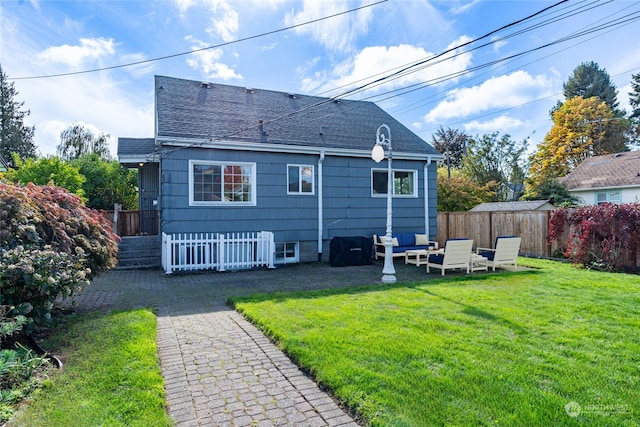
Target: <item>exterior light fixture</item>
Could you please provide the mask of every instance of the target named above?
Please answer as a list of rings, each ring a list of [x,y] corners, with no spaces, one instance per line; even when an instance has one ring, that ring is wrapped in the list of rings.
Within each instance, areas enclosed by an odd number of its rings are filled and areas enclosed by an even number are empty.
[[[392,283],[396,282],[395,270],[393,262],[392,216],[393,177],[392,168],[392,158],[391,135],[390,128],[385,123],[377,128],[376,137],[376,143],[372,150],[371,157],[377,163],[381,162],[384,158],[384,147],[388,148],[387,196],[386,229],[386,233],[384,242],[385,252],[382,281],[384,283]]]

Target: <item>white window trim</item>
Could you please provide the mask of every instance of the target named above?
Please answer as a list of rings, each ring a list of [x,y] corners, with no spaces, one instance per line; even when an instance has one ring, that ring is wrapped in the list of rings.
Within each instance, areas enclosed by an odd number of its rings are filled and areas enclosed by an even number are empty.
[[[407,172],[412,173],[413,179],[413,187],[414,191],[413,194],[395,194],[395,185],[394,185],[392,198],[418,198],[418,170],[401,169],[397,169],[393,168],[392,171],[395,180],[395,172]],[[388,194],[384,193],[375,193],[373,186],[373,176],[374,172],[382,172],[387,173],[388,169],[384,168],[372,168],[371,171],[371,185],[370,183],[372,197],[386,198]]]
[[[195,160],[189,160],[189,206],[241,206],[256,206],[257,194],[256,163],[228,161],[217,161]],[[194,201],[194,165],[217,165],[221,166],[230,165],[248,167],[251,169],[251,201],[245,202],[212,201]]]
[[[286,175],[286,182],[287,194],[290,195],[311,196],[315,195],[315,170],[314,165],[308,164],[287,164]],[[312,192],[304,192],[300,191],[296,192],[289,191],[289,167],[296,167],[300,170],[302,168],[310,167],[312,171],[311,177],[312,179]],[[302,189],[302,181],[300,180],[299,184],[299,188]],[[302,176],[300,173],[300,177]]]

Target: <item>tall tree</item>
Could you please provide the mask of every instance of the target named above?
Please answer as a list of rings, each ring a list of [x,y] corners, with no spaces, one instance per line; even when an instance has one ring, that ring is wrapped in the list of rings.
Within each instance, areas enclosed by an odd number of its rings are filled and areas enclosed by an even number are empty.
[[[462,161],[466,150],[466,146],[469,138],[462,130],[448,128],[444,129],[441,125],[436,133],[432,137],[432,143],[435,149],[441,152],[445,157],[444,163],[447,168],[447,175],[449,179],[451,176],[451,168],[460,168],[462,165]]]
[[[553,126],[530,159],[529,179],[527,192],[531,192],[545,181],[567,175],[587,157],[626,151],[628,149],[624,135],[628,125],[626,120],[617,116],[608,105],[597,97],[588,98],[576,97],[565,102],[553,115]]]
[[[13,152],[23,159],[32,158],[36,156],[35,146],[33,139],[35,131],[34,125],[30,127],[25,125],[24,120],[31,112],[28,110],[22,110],[24,103],[14,100],[18,93],[15,88],[13,83],[9,83],[6,75],[3,71],[0,64],[0,154],[9,165],[11,167],[15,166]]]
[[[602,68],[596,63],[592,61],[580,64],[569,78],[563,85],[565,99],[568,100],[578,97],[586,99],[596,96],[606,103],[616,115],[621,115],[624,113],[618,110],[617,90],[606,70]]]
[[[629,94],[629,100],[632,110],[629,116],[630,120],[630,131],[628,135],[630,144],[636,145],[636,146],[640,145],[640,72],[632,76],[631,85],[632,90]]]
[[[482,186],[494,181],[496,185],[505,184],[523,184],[525,176],[526,164],[524,154],[528,146],[528,139],[519,142],[515,141],[507,134],[500,136],[498,132],[490,134],[486,134],[481,137],[470,138],[467,147],[467,152],[464,158],[462,169],[467,176]],[[495,200],[500,199],[496,193]]]
[[[96,154],[103,159],[108,160],[112,157],[109,152],[108,141],[110,135],[103,133],[96,135],[89,129],[88,129],[81,123],[75,123],[63,131],[60,136],[61,141],[57,148],[58,156],[62,159],[68,161],[76,159],[88,154]]]

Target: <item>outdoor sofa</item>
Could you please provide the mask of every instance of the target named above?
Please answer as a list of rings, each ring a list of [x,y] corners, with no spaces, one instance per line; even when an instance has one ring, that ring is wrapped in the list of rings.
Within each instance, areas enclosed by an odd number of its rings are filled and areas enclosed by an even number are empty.
[[[393,245],[393,257],[404,257],[407,250],[417,250],[438,249],[438,243],[435,241],[429,241],[426,234],[404,233],[392,233]],[[373,239],[375,250],[375,259],[377,260],[379,257],[384,258],[385,252],[385,235],[373,235]]]

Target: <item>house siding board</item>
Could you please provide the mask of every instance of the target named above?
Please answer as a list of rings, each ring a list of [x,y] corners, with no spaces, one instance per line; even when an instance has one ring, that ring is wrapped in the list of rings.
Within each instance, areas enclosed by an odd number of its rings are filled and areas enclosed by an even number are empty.
[[[318,217],[318,156],[297,154],[293,155],[271,153],[191,148],[183,148],[176,150],[166,147],[163,163],[162,201],[163,205],[162,229],[165,233],[204,232],[242,232],[263,230],[274,231],[276,241],[296,241],[316,244],[317,253]],[[336,236],[370,235],[384,232],[386,224],[386,197],[371,197],[371,169],[381,167],[369,159],[328,156],[323,161],[323,239],[328,240]],[[188,170],[189,160],[252,162],[256,164],[257,198],[256,206],[189,206],[189,175]],[[394,169],[416,170],[418,177],[417,197],[393,199],[395,230],[410,232],[424,232],[424,217],[423,162],[405,161],[394,163]],[[308,164],[314,166],[315,195],[287,195],[287,164]],[[300,254],[302,260],[308,259],[310,251],[306,250]],[[434,207],[430,209],[432,215],[436,216],[434,199]]]

